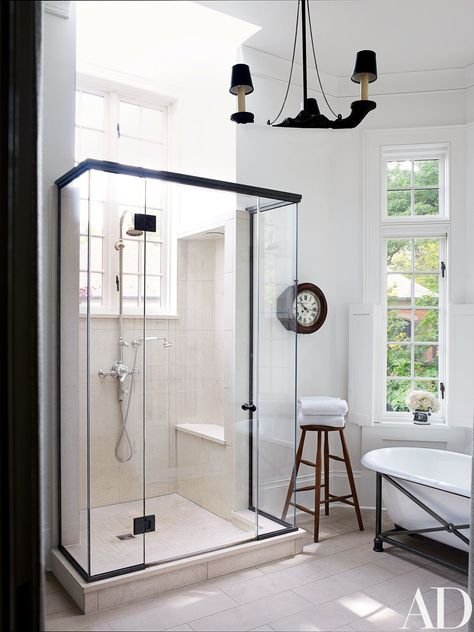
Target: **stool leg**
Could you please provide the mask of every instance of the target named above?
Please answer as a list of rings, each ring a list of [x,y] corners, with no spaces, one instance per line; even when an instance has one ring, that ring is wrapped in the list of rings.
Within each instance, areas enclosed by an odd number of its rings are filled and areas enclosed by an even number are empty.
[[[359,528],[362,532],[364,529],[356,488],[349,454],[345,440],[344,434],[344,430],[342,428],[339,432],[345,465],[349,481],[352,496],[357,517]]]
[[[321,446],[322,442],[321,431],[318,430],[317,434],[316,459],[315,486],[314,521],[314,543],[319,541],[320,506],[321,496],[321,481],[322,467]]]
[[[324,493],[325,501],[325,516],[329,515],[329,492],[330,494],[329,485],[329,433],[326,431],[324,441],[324,477],[325,495]]]
[[[289,507],[294,489],[295,488],[296,480],[301,462],[305,439],[306,431],[307,430],[303,429],[297,451],[295,463],[293,468],[291,477],[281,519],[285,521]]]

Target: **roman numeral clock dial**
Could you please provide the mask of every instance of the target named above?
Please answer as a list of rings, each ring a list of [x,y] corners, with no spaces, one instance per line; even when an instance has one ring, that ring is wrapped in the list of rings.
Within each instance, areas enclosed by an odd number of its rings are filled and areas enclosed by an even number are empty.
[[[277,303],[277,315],[281,323],[286,329],[300,333],[312,333],[318,330],[323,324],[327,315],[327,301],[321,289],[312,283],[302,283],[297,286],[297,289],[293,286],[286,289],[280,296]]]
[[[296,318],[298,323],[307,326],[312,325],[317,319],[321,309],[320,301],[311,291],[306,291],[297,295],[296,304]]]

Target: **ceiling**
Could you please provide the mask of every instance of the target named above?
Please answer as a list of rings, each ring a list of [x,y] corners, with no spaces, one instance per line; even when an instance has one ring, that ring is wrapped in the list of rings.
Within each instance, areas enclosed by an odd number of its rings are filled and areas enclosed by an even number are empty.
[[[474,0],[310,0],[310,7],[319,65],[322,71],[341,77],[351,75],[355,51],[368,48],[375,50],[377,54],[379,73],[393,73],[458,68],[463,68],[474,63]],[[210,8],[261,26],[261,30],[247,40],[246,45],[265,51],[286,59],[291,59],[297,0],[207,0],[198,3]]]

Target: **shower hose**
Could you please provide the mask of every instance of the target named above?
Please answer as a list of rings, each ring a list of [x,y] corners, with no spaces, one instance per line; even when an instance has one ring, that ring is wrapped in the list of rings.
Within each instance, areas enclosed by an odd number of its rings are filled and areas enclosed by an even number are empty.
[[[134,350],[134,357],[131,375],[130,387],[127,399],[125,414],[124,413],[124,402],[119,402],[120,404],[121,423],[122,427],[121,433],[115,449],[115,455],[117,460],[122,463],[129,462],[132,458],[134,452],[127,426],[134,383],[138,351],[139,347],[137,345]],[[123,441],[125,441],[127,448],[126,456],[120,456],[120,447]]]

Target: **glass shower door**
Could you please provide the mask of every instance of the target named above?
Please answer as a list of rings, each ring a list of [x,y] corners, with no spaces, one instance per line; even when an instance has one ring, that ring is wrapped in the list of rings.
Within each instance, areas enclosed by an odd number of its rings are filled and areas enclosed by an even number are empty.
[[[260,199],[257,211],[253,216],[253,279],[253,402],[256,407],[253,417],[254,502],[258,517],[258,537],[296,525],[294,508],[284,511],[285,500],[295,458],[296,426],[296,362],[297,340],[294,305],[297,270],[297,205],[274,204],[269,200]]]
[[[97,575],[144,565],[144,536],[143,532],[144,500],[144,369],[141,356],[141,341],[144,337],[145,325],[144,312],[139,295],[139,278],[140,236],[134,231],[134,214],[144,210],[145,187],[143,178],[91,170],[90,175],[90,197],[84,211],[84,226],[87,212],[88,228],[87,302],[86,306],[89,389],[89,503],[90,575]]]

